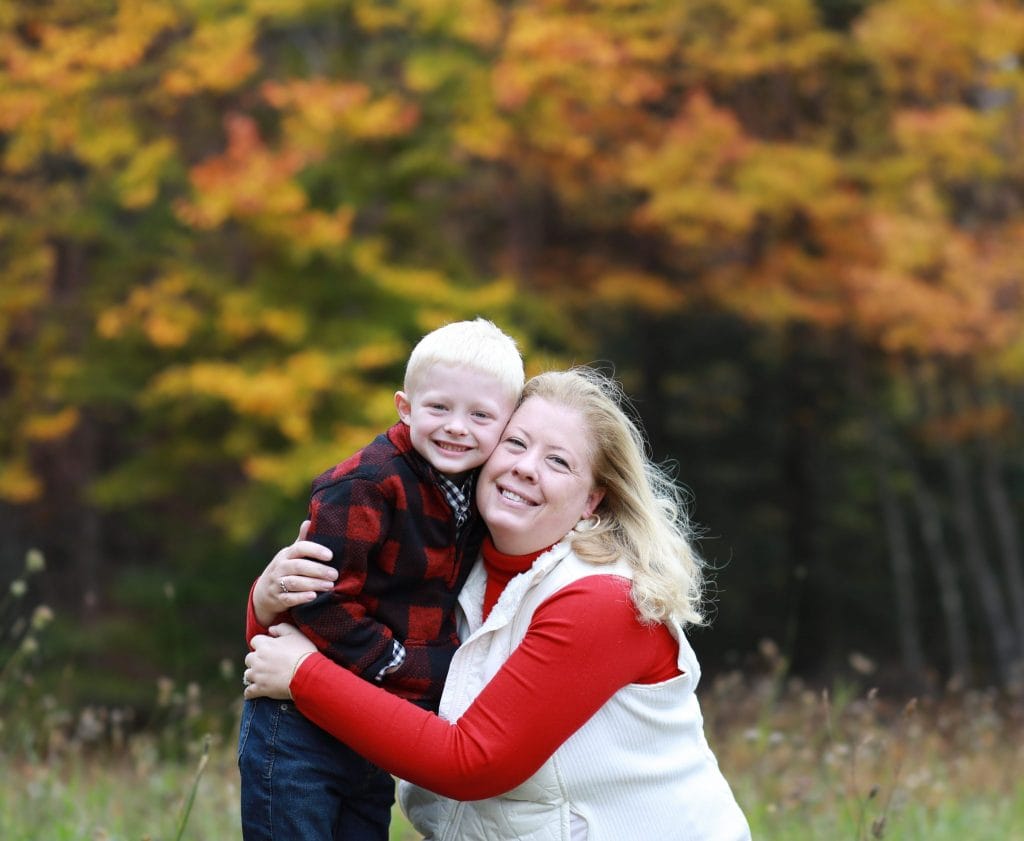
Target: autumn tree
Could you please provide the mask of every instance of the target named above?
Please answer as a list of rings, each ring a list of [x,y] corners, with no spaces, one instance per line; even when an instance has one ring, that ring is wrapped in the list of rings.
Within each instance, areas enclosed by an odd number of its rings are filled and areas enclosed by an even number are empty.
[[[214,604],[228,639],[238,616],[222,609],[299,520],[309,478],[391,419],[390,397],[413,339],[445,319],[486,313],[520,336],[532,365],[610,359],[632,395],[658,456],[675,459],[712,537],[705,544],[726,595],[708,647],[752,651],[761,635],[778,636],[797,670],[840,668],[854,646],[882,659],[898,646],[901,673],[920,682],[1013,679],[1024,652],[1019,443],[1022,366],[1022,9],[1008,0],[692,0],[525,0],[247,1],[232,4],[48,1],[0,8],[0,346],[0,495],[14,559],[43,535],[72,601],[165,609],[169,591],[184,604]]]
[[[465,165],[455,150],[449,113],[454,96],[424,57],[452,27],[468,27],[453,7],[387,9],[374,3],[104,3],[7,3],[0,14],[0,244],[3,256],[0,488],[11,556],[42,542],[55,574],[49,577],[57,600],[119,624],[110,609],[213,608],[205,630],[232,651],[245,584],[302,519],[309,479],[390,423],[405,357],[415,338],[446,320],[484,313],[511,331],[531,316],[506,279],[476,272],[440,209],[451,200]],[[128,652],[161,645],[129,630],[118,646]]]

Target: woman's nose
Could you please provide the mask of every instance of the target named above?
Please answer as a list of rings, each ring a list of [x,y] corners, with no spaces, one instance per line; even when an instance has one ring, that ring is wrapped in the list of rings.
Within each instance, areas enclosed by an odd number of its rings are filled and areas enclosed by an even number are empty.
[[[536,479],[537,472],[535,459],[528,453],[523,453],[514,463],[512,469],[515,474],[527,480],[532,481]]]

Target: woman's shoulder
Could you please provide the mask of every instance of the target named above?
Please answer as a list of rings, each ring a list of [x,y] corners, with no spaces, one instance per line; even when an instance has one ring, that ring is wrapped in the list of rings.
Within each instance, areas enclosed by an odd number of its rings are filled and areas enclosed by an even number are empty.
[[[609,577],[623,579],[628,582],[632,580],[634,576],[633,566],[621,556],[612,561],[600,563],[594,562],[580,556],[570,547],[560,564],[562,575],[567,581],[594,577],[601,578]]]

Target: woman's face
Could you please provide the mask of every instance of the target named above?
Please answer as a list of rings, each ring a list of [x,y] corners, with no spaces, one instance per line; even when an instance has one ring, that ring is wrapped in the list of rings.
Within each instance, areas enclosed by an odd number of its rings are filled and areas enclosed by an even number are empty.
[[[584,420],[579,412],[538,397],[529,397],[513,414],[496,448],[482,469],[477,486],[478,507],[497,549],[508,554],[525,554],[546,548],[563,538],[580,519],[590,516],[604,495],[595,485]]]

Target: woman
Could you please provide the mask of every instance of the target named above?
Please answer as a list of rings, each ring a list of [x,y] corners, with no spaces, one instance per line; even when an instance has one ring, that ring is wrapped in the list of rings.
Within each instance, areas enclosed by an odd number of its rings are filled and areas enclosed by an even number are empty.
[[[700,669],[681,627],[700,622],[701,573],[674,485],[645,458],[641,434],[620,408],[613,383],[586,369],[535,376],[478,481],[477,504],[491,535],[460,596],[462,645],[451,664],[438,718],[336,667],[291,626],[275,626],[269,636],[256,636],[246,662],[246,696],[292,697],[303,714],[371,760],[404,779],[400,800],[414,826],[430,840],[620,841],[624,839],[748,839],[750,831],[707,745],[695,693]],[[316,570],[298,564],[298,544],[275,558],[269,580],[284,574],[290,591],[308,586]]]

